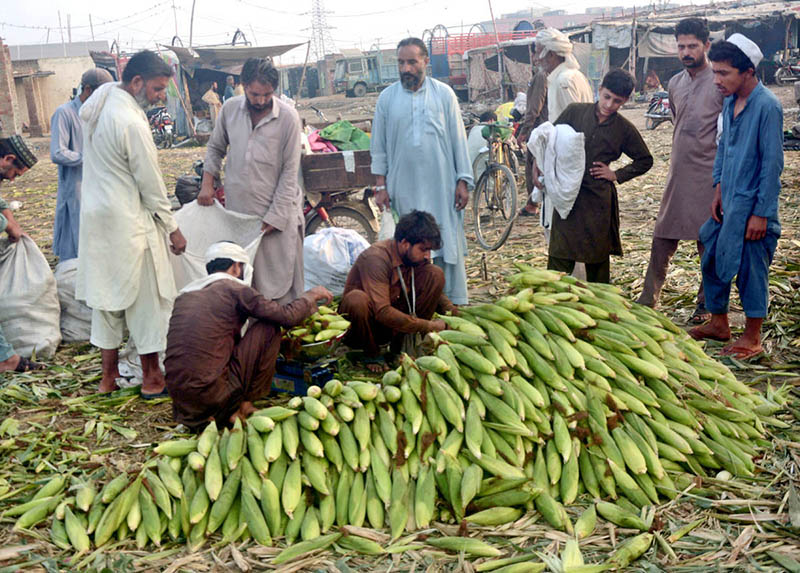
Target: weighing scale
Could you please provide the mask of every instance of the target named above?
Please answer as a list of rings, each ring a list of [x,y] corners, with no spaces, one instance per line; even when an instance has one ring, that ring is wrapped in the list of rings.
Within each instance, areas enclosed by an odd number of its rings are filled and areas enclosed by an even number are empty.
[[[327,357],[312,363],[295,360],[288,360],[282,356],[279,356],[276,363],[276,371],[272,383],[271,393],[287,393],[292,395],[305,396],[309,387],[315,385],[322,387],[327,381],[331,380],[338,369],[338,359]]]

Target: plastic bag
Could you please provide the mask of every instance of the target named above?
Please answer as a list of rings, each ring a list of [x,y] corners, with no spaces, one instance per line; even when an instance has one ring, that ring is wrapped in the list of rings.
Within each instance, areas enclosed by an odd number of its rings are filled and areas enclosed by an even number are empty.
[[[382,213],[380,226],[377,238],[377,240],[384,240],[393,238],[395,231],[397,218],[396,213],[393,209],[385,209]]]
[[[5,237],[0,242],[0,326],[7,341],[13,346],[16,353],[24,357],[30,357],[35,351],[38,358],[52,356],[61,340],[60,321],[60,308],[55,278],[44,256],[31,238],[23,235],[18,242],[12,243]]]
[[[59,263],[55,269],[55,277],[57,284],[58,297],[61,309],[60,326],[63,342],[84,342],[90,339],[91,331],[92,310],[83,302],[75,299],[75,290],[77,275],[77,257]]]
[[[358,257],[370,244],[354,230],[333,227],[322,229],[311,235],[305,237],[303,254],[305,289],[307,290],[320,285],[325,287],[335,295],[339,295],[343,293],[347,275]]]

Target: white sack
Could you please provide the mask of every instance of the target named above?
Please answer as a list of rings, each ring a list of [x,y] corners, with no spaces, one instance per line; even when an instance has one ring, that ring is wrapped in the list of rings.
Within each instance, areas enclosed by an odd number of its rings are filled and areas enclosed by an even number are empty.
[[[261,228],[262,222],[260,217],[242,214],[227,210],[215,200],[213,206],[201,206],[194,200],[175,213],[175,218],[187,242],[187,249],[181,256],[170,255],[176,287],[179,291],[190,282],[207,276],[204,258],[206,251],[211,244],[221,241],[232,241],[245,249],[252,263],[258,249],[262,235]]]
[[[360,254],[369,247],[369,243],[354,230],[333,227],[322,229],[304,238],[304,273],[305,289],[308,290],[316,286],[324,286],[335,295],[339,295],[343,293],[348,272]]]
[[[34,351],[39,358],[52,356],[61,340],[60,321],[60,309],[56,281],[47,261],[32,239],[23,235],[18,242],[12,243],[6,238],[0,239],[0,324],[6,339],[14,348],[16,353],[24,357],[30,357]]]
[[[61,309],[60,325],[62,340],[67,343],[89,341],[91,334],[91,328],[92,310],[83,302],[75,299],[75,290],[77,275],[77,257],[59,263],[55,269],[55,278],[57,283],[58,297]]]

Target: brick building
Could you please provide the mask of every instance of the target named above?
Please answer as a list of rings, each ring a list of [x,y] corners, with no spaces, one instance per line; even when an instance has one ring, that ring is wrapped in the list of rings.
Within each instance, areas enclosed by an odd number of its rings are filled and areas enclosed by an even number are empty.
[[[4,133],[27,131],[31,137],[39,137],[49,132],[49,121],[56,108],[73,97],[73,90],[77,89],[83,72],[95,66],[89,51],[108,51],[108,43],[104,41],[12,46],[5,46],[0,39],[0,119]]]

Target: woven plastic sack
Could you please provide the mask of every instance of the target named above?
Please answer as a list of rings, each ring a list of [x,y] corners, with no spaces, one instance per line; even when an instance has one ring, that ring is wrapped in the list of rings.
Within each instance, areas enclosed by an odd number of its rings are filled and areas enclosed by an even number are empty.
[[[44,256],[31,238],[23,235],[18,242],[12,243],[6,238],[0,239],[0,326],[7,341],[13,346],[16,353],[24,357],[29,357],[35,352],[37,357],[47,358],[53,355],[61,340],[60,321],[60,308],[55,278]]]
[[[194,280],[207,276],[204,258],[205,252],[211,244],[221,241],[232,241],[246,250],[252,264],[262,237],[261,228],[262,222],[260,217],[238,213],[227,210],[216,201],[210,206],[201,206],[194,200],[175,213],[175,218],[187,242],[187,249],[181,256],[170,255],[176,287],[179,290]]]
[[[76,300],[75,293],[78,259],[74,258],[59,263],[55,269],[55,278],[57,283],[58,297],[61,309],[60,324],[61,333],[63,342],[80,342],[89,341],[91,334],[92,311],[84,302]]]

